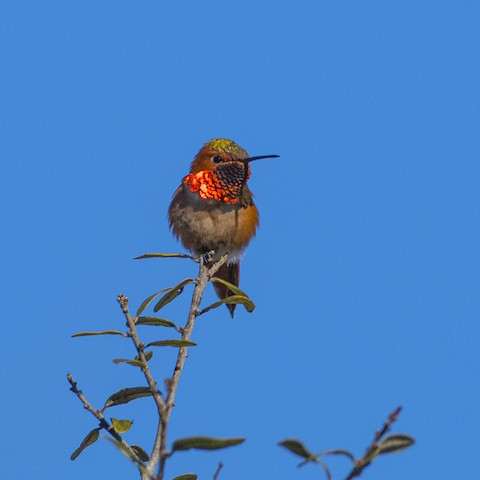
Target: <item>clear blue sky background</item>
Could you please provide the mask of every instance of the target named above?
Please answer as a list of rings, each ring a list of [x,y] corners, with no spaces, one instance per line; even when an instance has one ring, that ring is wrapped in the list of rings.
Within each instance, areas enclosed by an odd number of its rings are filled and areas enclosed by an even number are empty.
[[[166,211],[172,194],[201,145],[212,137],[232,137],[253,155],[278,153],[282,158],[252,164],[251,186],[261,213],[262,226],[242,263],[242,286],[258,304],[252,315],[239,308],[234,321],[223,307],[199,320],[193,338],[199,345],[190,352],[169,433],[171,440],[190,435],[247,436],[245,445],[214,453],[179,453],[169,462],[167,479],[190,470],[209,480],[221,459],[225,464],[220,480],[258,479],[301,480],[324,478],[313,465],[297,471],[297,458],[275,445],[285,437],[298,437],[315,451],[343,447],[360,455],[389,412],[399,404],[405,408],[393,431],[413,434],[418,444],[404,453],[381,458],[363,475],[367,480],[477,477],[480,388],[479,384],[479,248],[480,4],[477,0],[223,1],[2,1],[0,5],[1,219],[2,372],[0,457],[3,478],[136,479],[136,471],[105,439],[85,451],[74,463],[68,457],[96,422],[68,390],[65,374],[70,371],[96,407],[120,387],[144,385],[137,369],[111,363],[112,358],[132,355],[128,341],[115,337],[70,339],[73,332],[123,327],[123,318],[115,300],[118,291],[128,295],[133,308],[150,294],[197,272],[188,260],[132,261],[132,257],[148,251],[182,251],[167,229]],[[151,400],[143,399],[106,414],[136,420],[126,439],[150,449],[155,413]],[[157,351],[151,365],[161,382],[171,373],[174,351]],[[164,309],[166,318],[182,323],[188,304],[188,295]],[[336,479],[349,468],[344,458],[330,461]],[[161,338],[165,331],[142,330],[144,338]],[[204,303],[215,299],[210,288]]]

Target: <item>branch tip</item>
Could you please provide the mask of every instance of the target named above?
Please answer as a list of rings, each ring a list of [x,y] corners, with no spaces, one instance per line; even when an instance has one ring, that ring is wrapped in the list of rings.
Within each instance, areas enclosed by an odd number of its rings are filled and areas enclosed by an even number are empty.
[[[221,462],[219,462],[218,466],[214,474],[213,479],[213,480],[217,480],[221,470],[223,468],[224,464]]]

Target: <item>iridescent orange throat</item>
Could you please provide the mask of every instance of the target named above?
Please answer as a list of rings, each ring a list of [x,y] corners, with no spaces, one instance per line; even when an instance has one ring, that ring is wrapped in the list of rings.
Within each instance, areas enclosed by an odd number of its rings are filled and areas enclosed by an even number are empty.
[[[216,200],[225,203],[231,204],[244,203],[245,191],[245,186],[246,182],[250,176],[250,167],[248,167],[246,178],[244,165],[232,163],[230,164],[225,164],[215,170],[204,170],[187,175],[183,180],[183,184],[187,186],[191,192],[197,192],[200,197],[205,200]]]

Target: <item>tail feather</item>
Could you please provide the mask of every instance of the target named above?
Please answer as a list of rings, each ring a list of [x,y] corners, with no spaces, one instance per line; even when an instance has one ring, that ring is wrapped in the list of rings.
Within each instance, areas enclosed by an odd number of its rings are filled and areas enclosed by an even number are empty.
[[[217,272],[216,276],[231,283],[236,286],[239,286],[240,272],[240,263],[236,263],[231,265],[223,264]],[[214,287],[217,294],[220,299],[224,299],[230,296],[234,293],[224,285],[218,282],[214,283]],[[234,317],[234,313],[236,306],[235,304],[226,304],[232,318]]]

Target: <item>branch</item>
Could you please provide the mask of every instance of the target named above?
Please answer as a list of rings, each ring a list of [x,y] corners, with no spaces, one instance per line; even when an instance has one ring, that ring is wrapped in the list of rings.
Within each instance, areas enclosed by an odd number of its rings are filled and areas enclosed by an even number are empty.
[[[129,444],[124,440],[122,436],[118,434],[114,428],[105,418],[102,412],[99,410],[94,409],[87,399],[84,395],[82,391],[78,389],[77,384],[70,373],[67,374],[67,379],[71,386],[70,390],[77,396],[84,406],[84,408],[90,412],[93,416],[99,420],[99,426],[106,431],[117,441],[126,449],[133,458],[137,458],[137,454],[133,451]]]
[[[152,453],[146,467],[146,474],[151,476],[154,472],[158,464],[159,466],[157,480],[163,480],[166,459],[172,454],[167,451],[167,433],[170,416],[172,410],[175,405],[175,397],[178,387],[179,380],[184,367],[185,361],[188,355],[187,347],[180,347],[178,353],[172,377],[166,380],[167,394],[165,401],[162,400],[163,408],[159,408],[159,423]],[[203,295],[208,282],[215,274],[218,270],[227,260],[228,256],[224,255],[220,260],[210,266],[202,255],[199,260],[199,274],[195,281],[195,287],[193,293],[186,326],[182,329],[182,340],[189,341],[194,327],[196,318],[200,312],[200,306]],[[141,479],[149,478],[145,476]]]
[[[165,408],[165,404],[162,398],[161,392],[157,389],[157,383],[153,378],[146,358],[144,352],[145,345],[139,338],[136,329],[136,321],[131,315],[128,308],[128,298],[122,294],[118,294],[117,300],[121,307],[127,322],[127,326],[130,328],[127,334],[132,340],[137,351],[138,357],[144,365],[141,369],[144,375],[156,404],[160,416]]]
[[[196,285],[193,294],[187,322],[182,333],[182,340],[190,341],[196,318],[200,311],[199,307],[207,284],[210,278],[212,278],[219,269],[227,260],[227,255],[225,255],[209,268],[201,258],[200,262],[199,275],[196,280]],[[180,347],[173,375],[169,382],[169,387],[166,401],[167,411],[169,416],[174,405],[174,401],[180,377],[183,370],[185,360],[187,357],[187,347]]]
[[[213,479],[213,480],[217,480],[221,470],[223,468],[224,464],[221,462],[220,462],[214,474]]]
[[[165,427],[162,420],[165,410],[165,403],[160,392],[157,387],[157,383],[153,378],[146,358],[143,350],[145,346],[139,339],[136,329],[136,319],[130,313],[128,307],[128,298],[120,293],[117,298],[126,319],[129,330],[128,334],[131,338],[137,351],[138,357],[144,365],[141,369],[147,382],[155,402],[159,416],[156,435],[151,454],[142,476],[142,480],[154,478],[154,472],[162,457],[160,449],[160,439],[164,433]]]
[[[356,477],[359,477],[363,470],[373,461],[377,454],[381,440],[390,429],[391,425],[397,420],[402,407],[398,407],[391,413],[384,423],[383,427],[377,431],[371,444],[366,450],[363,456],[355,461],[355,467],[352,469],[344,480],[351,480]]]

